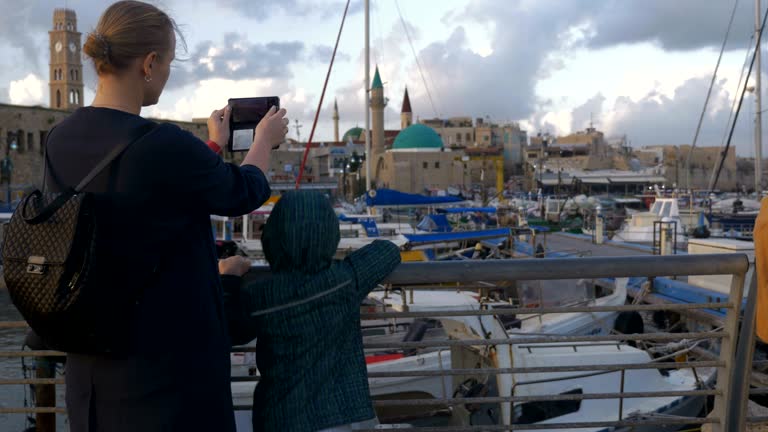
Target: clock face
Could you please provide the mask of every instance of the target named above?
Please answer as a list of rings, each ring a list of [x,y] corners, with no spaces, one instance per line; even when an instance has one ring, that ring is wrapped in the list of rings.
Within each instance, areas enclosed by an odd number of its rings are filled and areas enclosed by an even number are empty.
[[[56,52],[60,52],[62,48],[62,44],[59,40],[57,43],[56,41],[55,48]]]
[[[70,42],[69,46],[69,50],[73,53],[75,53],[77,48],[77,46],[73,43],[75,42]]]

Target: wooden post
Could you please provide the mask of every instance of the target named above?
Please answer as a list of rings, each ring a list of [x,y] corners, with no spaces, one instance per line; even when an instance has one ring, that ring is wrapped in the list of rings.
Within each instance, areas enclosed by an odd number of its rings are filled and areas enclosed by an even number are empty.
[[[41,408],[56,407],[56,398],[55,385],[41,384],[35,384],[35,394],[36,406]],[[55,432],[56,428],[56,413],[38,413],[36,416],[36,432]],[[55,372],[55,366],[47,357],[38,357],[36,360],[36,379],[45,379],[54,378]]]

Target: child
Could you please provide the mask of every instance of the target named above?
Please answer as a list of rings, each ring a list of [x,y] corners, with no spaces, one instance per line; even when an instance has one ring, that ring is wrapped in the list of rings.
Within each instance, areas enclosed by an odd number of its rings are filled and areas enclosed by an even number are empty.
[[[284,194],[273,210],[263,231],[262,242],[265,255],[270,265],[272,276],[268,281],[245,286],[237,290],[226,288],[225,298],[231,334],[235,343],[242,343],[253,337],[257,339],[256,358],[260,379],[254,393],[253,408],[253,431],[311,432],[325,430],[352,430],[352,424],[376,418],[370,399],[359,317],[361,300],[400,263],[399,248],[390,242],[379,240],[351,254],[343,261],[333,260],[340,238],[338,220],[327,199],[320,194],[303,191],[292,191]]]

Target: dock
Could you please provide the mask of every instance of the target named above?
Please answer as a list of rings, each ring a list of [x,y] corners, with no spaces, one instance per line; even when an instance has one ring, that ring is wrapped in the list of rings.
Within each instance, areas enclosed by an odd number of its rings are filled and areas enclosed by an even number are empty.
[[[548,256],[556,256],[565,254],[570,255],[577,253],[583,253],[583,256],[602,257],[635,256],[646,256],[654,254],[652,248],[649,246],[607,240],[602,244],[595,244],[592,240],[591,236],[580,234],[572,234],[561,232],[546,234],[547,249],[549,253]]]

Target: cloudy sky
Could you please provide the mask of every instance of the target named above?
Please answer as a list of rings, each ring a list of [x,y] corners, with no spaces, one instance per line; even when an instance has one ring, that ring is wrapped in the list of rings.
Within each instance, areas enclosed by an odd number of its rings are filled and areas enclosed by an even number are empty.
[[[415,117],[458,116],[486,117],[495,122],[518,121],[533,135],[538,132],[566,133],[587,127],[591,120],[610,137],[626,135],[633,146],[691,143],[735,0],[398,0],[405,28],[395,0],[371,0],[371,62],[379,65],[389,103],[385,116],[388,128],[398,128],[403,89],[408,86]],[[310,132],[345,0],[165,0],[156,3],[170,13],[183,28],[189,50],[182,52],[158,106],[145,108],[142,115],[186,120],[207,115],[214,109],[224,106],[228,97],[279,95],[291,118],[299,121],[304,140]],[[48,31],[52,25],[52,9],[65,6],[77,10],[79,31],[89,33],[109,2],[102,0],[0,0],[0,101],[27,105],[48,104]],[[316,140],[332,140],[331,106],[338,99],[342,130],[364,124],[363,79],[364,18],[362,0],[353,0],[317,129]],[[699,140],[700,146],[721,144],[746,53],[754,27],[753,0],[741,0]],[[748,96],[733,140],[740,155],[753,155],[754,99]],[[85,64],[86,103],[93,98],[96,78],[89,64]],[[418,72],[416,58],[423,68],[424,78]],[[413,40],[414,55],[406,35]]]

